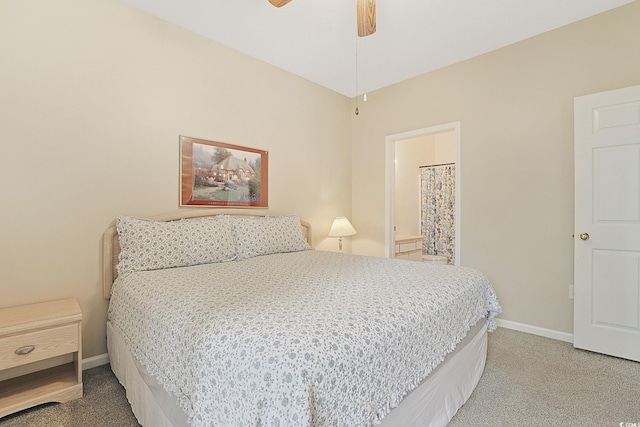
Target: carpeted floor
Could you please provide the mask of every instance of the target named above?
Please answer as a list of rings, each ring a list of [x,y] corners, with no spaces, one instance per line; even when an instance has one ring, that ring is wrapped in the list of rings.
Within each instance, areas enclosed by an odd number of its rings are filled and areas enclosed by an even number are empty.
[[[629,422],[629,427],[640,427],[640,363],[575,349],[572,344],[502,328],[489,335],[488,358],[484,373],[474,393],[450,423],[448,427],[521,427],[525,426],[574,427],[618,427]]]
[[[450,423],[449,427],[529,427],[608,427],[640,427],[640,363],[628,361],[575,349],[570,344],[507,329],[501,328],[489,335],[489,352],[486,368],[478,386],[471,397]],[[124,392],[107,365],[84,371],[84,398],[64,404],[47,404],[0,419],[0,427],[66,427],[71,426],[94,427],[125,427],[138,425],[126,400]]]

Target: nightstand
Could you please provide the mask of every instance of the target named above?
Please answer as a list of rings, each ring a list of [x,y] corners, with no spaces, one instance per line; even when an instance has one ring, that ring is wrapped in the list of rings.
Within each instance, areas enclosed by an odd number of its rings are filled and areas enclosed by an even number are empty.
[[[81,397],[83,392],[82,377],[81,310],[75,298],[62,300],[0,309],[0,374],[24,368],[28,370],[28,364],[41,364],[51,359],[66,355],[71,362],[58,366],[29,373],[0,381],[0,417],[34,406],[49,402],[65,402]]]

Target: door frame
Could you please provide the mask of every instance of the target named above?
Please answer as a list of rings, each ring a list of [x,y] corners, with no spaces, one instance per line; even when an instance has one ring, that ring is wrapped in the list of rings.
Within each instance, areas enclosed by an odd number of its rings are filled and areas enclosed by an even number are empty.
[[[392,258],[394,254],[395,239],[394,236],[395,214],[395,144],[400,141],[447,132],[454,131],[455,135],[456,166],[455,179],[455,265],[461,265],[460,253],[461,241],[461,163],[460,159],[461,135],[461,126],[460,121],[448,123],[386,136],[385,139],[385,258]]]

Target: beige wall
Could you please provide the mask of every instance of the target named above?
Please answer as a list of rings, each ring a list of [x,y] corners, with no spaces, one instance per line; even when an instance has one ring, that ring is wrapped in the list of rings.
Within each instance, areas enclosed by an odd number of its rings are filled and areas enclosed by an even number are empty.
[[[106,353],[105,334],[106,301],[101,298],[100,271],[100,237],[117,214],[148,216],[178,210],[178,140],[179,134],[269,150],[269,202],[274,211],[296,213],[313,223],[315,247],[337,250],[336,241],[325,237],[334,216],[351,214],[350,103],[345,97],[150,16],[116,0],[3,0],[0,4],[0,217],[3,228],[0,243],[0,307],[71,297],[78,298],[84,314],[84,357]]]
[[[435,135],[429,135],[400,141],[395,144],[395,197],[394,216],[397,235],[420,235],[420,174],[419,167],[435,157]]]
[[[453,131],[439,133],[434,135],[434,143],[435,147],[434,152],[434,157],[432,161],[424,164],[437,164],[456,163],[456,133]]]
[[[360,103],[360,115],[352,119],[353,222],[359,232],[353,242],[354,253],[384,256],[384,158],[385,136],[457,121],[461,121],[461,263],[484,271],[494,284],[504,308],[503,319],[564,332],[572,332],[573,302],[568,299],[568,289],[573,280],[573,102],[575,96],[640,84],[640,1],[458,64],[438,70],[369,94],[368,103]]]

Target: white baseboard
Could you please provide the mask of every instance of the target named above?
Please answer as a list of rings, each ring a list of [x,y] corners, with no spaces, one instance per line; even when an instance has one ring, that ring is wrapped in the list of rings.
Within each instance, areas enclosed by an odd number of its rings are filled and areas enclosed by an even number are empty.
[[[109,356],[107,352],[103,354],[84,359],[82,365],[83,370],[85,370],[100,366],[105,365],[109,363]]]
[[[496,319],[496,322],[499,327],[503,327],[507,329],[510,329],[532,334],[566,342],[573,343],[573,334],[552,330],[535,326],[520,323],[501,319]]]

